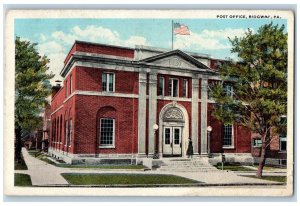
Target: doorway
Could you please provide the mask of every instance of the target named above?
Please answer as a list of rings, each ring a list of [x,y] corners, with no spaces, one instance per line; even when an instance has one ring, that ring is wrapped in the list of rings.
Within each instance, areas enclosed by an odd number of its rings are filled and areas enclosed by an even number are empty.
[[[180,127],[164,127],[163,142],[163,156],[182,156],[182,128]]]

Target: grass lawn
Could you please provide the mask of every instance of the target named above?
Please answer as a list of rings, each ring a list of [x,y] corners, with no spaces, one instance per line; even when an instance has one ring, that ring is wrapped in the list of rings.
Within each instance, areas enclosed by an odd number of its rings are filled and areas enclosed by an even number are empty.
[[[32,184],[30,176],[26,174],[22,174],[16,173],[14,175],[14,185],[17,186],[32,186]]]
[[[145,174],[92,174],[74,174],[66,173],[61,175],[71,184],[76,185],[113,185],[120,184],[124,185],[137,184],[186,184],[199,183],[197,181],[177,176],[173,175],[167,175]]]
[[[21,158],[20,162],[15,161],[14,168],[16,170],[28,170],[27,166],[23,158],[22,154],[21,153]]]
[[[142,165],[79,165],[61,164],[57,164],[54,162],[48,159],[49,156],[37,150],[28,150],[29,154],[40,160],[44,161],[48,163],[58,167],[69,168],[79,168],[102,169],[143,169],[146,168]]]
[[[264,170],[270,171],[276,169],[281,169],[283,168],[269,166],[264,166],[263,169]],[[254,165],[254,167],[258,168],[258,165]]]
[[[224,170],[237,171],[256,171],[253,169],[244,167],[241,165],[236,165],[224,164],[223,170],[224,168]],[[215,166],[217,169],[222,170],[222,165],[223,164],[219,163],[216,165]]]
[[[263,177],[260,179],[273,181],[280,182],[286,182],[286,176],[261,176]],[[255,178],[259,179],[261,178],[259,178],[255,176],[245,176],[248,177]]]

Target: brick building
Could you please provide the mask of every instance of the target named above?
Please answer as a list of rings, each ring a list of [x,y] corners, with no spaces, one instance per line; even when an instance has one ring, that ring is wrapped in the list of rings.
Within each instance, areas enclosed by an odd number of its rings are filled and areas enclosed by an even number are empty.
[[[221,80],[216,72],[218,61],[204,54],[185,52],[178,50],[168,50],[142,46],[130,48],[76,41],[65,59],[64,66],[60,74],[64,78],[63,87],[58,85],[53,87],[51,106],[51,119],[49,153],[54,156],[70,163],[74,163],[90,161],[99,162],[106,159],[136,159],[151,158],[156,155],[160,157],[186,157],[186,153],[189,136],[192,140],[195,156],[208,156],[218,159],[221,153],[225,153],[228,160],[253,162],[253,146],[255,137],[245,128],[239,125],[225,125],[211,117],[213,103],[208,94],[208,86],[211,81]],[[229,95],[232,91],[232,87],[227,84],[226,89]],[[212,130],[208,136],[207,126],[211,126]]]

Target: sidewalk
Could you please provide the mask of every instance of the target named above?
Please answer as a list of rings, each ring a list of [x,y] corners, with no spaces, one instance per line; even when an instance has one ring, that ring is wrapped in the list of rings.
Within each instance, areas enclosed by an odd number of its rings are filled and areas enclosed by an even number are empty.
[[[279,184],[276,182],[241,176],[231,171],[225,171],[203,172],[181,172],[159,171],[146,171],[136,170],[128,171],[130,170],[108,169],[100,169],[80,168],[82,169],[74,168],[66,168],[56,167],[52,165],[31,156],[25,148],[22,151],[28,170],[19,170],[15,172],[19,173],[30,174],[33,186],[56,186],[63,185],[67,186],[69,183],[60,175],[63,173],[92,173],[97,174],[110,173],[114,173],[147,174],[164,174],[175,175],[191,179],[198,181],[203,182],[203,185],[216,185],[220,184],[220,186],[243,185],[256,185],[254,184],[260,185],[264,184],[269,185],[274,185]]]
[[[23,156],[28,168],[27,172],[22,172],[22,173],[30,175],[32,183],[33,186],[50,185],[64,184],[65,185],[69,183],[59,174],[63,172],[63,169],[54,166],[29,155],[28,151],[24,148],[23,147],[22,152]]]

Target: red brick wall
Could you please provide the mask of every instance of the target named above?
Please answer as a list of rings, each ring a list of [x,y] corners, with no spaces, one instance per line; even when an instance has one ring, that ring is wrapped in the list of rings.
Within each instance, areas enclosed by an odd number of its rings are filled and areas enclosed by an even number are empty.
[[[213,105],[212,104],[208,104],[208,115],[207,124],[211,126],[213,129],[211,133],[211,152],[214,153],[219,153],[223,152],[228,153],[250,153],[251,151],[251,132],[246,128],[240,125],[234,125],[234,149],[222,149],[223,127],[223,122],[219,121],[212,116],[213,109]]]
[[[134,49],[122,48],[106,45],[100,45],[88,43],[80,42],[76,42],[78,43],[74,43],[74,44],[66,58],[64,62],[66,64],[67,62],[73,54],[73,53],[77,51],[82,52],[94,53],[99,54],[110,55],[124,57],[130,58],[134,58]]]
[[[279,136],[274,136],[272,141],[266,153],[266,157],[271,158],[286,159],[286,151],[280,151],[280,140]],[[259,157],[261,152],[261,147],[254,147],[252,146],[251,152],[254,157]],[[253,139],[258,137],[261,135],[253,133],[252,134],[252,141],[253,141]],[[252,143],[251,141],[252,145],[253,145],[253,142]]]
[[[137,99],[123,98],[111,97],[89,96],[83,96],[78,95],[76,98],[76,116],[75,129],[74,133],[76,134],[75,147],[76,148],[75,153],[91,154],[100,153],[98,154],[117,153],[122,154],[126,153],[129,154],[133,151],[135,154],[137,151],[137,139],[138,135],[137,131],[138,127],[137,123],[138,113],[138,104]],[[99,109],[108,106],[112,107],[116,110],[115,131],[115,148],[97,148],[96,144],[99,140],[95,139],[98,137],[97,130],[97,113]]]
[[[138,94],[138,82],[139,74],[136,72],[117,71],[100,69],[96,68],[78,67],[75,68],[76,74],[76,84],[75,86],[76,90],[91,91],[96,91],[101,92],[102,90],[102,73],[105,72],[111,72],[115,74],[115,92],[118,93],[134,94]]]
[[[53,148],[58,149],[63,151],[67,151],[73,153],[74,147],[74,122],[76,121],[75,108],[75,103],[74,105],[75,100],[75,96],[74,96],[69,99],[63,104],[64,106],[53,114],[51,116],[50,136],[50,142],[49,146]],[[64,145],[66,144],[65,139],[65,121],[68,120],[72,119],[73,128],[72,137],[71,147],[65,147]],[[60,130],[60,124],[56,126],[56,135],[55,141],[53,141],[53,122],[57,122],[58,118],[60,123],[60,117],[62,117],[62,126]],[[55,143],[53,142],[58,142],[61,138],[63,144]]]
[[[52,99],[51,102],[51,113],[52,113],[62,105],[65,98],[64,91],[64,87],[62,87],[56,94]]]

